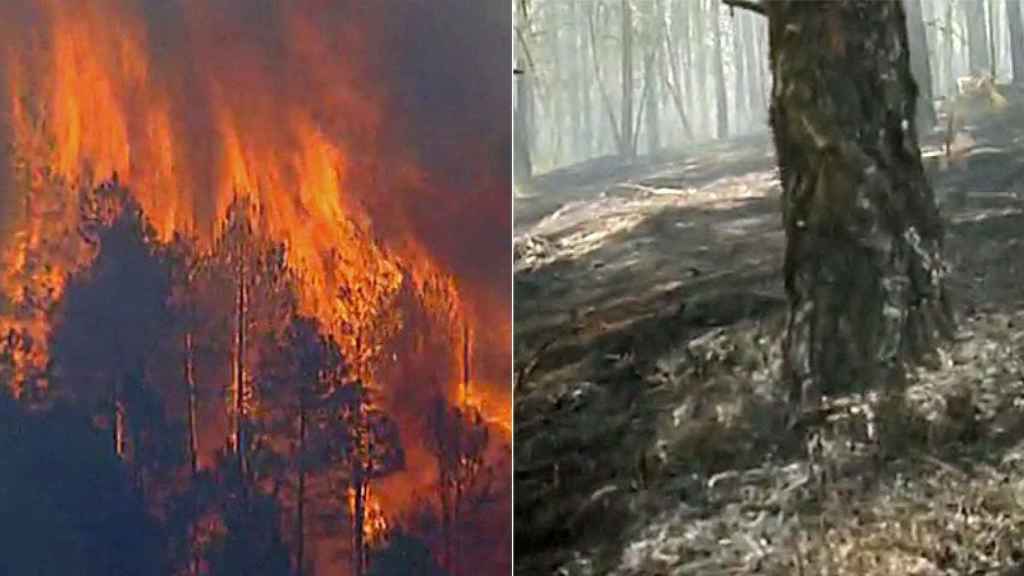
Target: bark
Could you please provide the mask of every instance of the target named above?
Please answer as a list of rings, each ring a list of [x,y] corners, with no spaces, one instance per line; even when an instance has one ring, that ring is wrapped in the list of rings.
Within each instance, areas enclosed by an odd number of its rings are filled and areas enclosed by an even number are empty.
[[[807,408],[818,396],[877,381],[899,382],[906,362],[926,359],[953,325],[944,284],[945,267],[942,258],[943,226],[923,170],[915,129],[916,88],[910,68],[905,16],[901,2],[857,2],[850,0],[814,4],[794,0],[768,3],[770,54],[776,85],[772,95],[771,121],[783,187],[783,215],[786,237],[784,276],[790,313],[784,342],[784,369],[792,400]]]
[[[712,0],[710,14],[712,20],[711,27],[713,36],[716,98],[717,138],[721,139],[728,137],[728,105],[724,77],[724,70],[721,39],[721,33],[719,9],[720,6],[718,0]]]
[[[932,79],[922,7],[922,0],[906,0],[907,21],[912,72],[918,88],[917,116],[918,128],[923,133],[930,131],[936,122],[932,91]]]
[[[622,91],[620,117],[621,124],[619,146],[619,155],[630,159],[636,152],[632,145],[633,139],[633,42],[633,28],[632,9],[629,0],[622,0],[621,5],[621,87]]]
[[[1022,20],[1020,4],[1020,0],[1006,0],[1006,16],[1008,23],[1010,41],[1013,78],[1013,82],[1017,84],[1024,83],[1024,26],[1022,26]]]
[[[967,23],[968,50],[970,71],[974,73],[984,73],[990,71],[990,63],[988,37],[985,20],[985,9],[983,0],[960,0],[963,8]]]

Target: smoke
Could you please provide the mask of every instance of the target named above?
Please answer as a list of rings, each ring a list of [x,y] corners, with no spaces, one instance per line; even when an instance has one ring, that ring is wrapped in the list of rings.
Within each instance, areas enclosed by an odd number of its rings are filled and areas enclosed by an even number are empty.
[[[502,2],[471,0],[298,1],[112,0],[23,0],[0,5],[0,30],[8,40],[0,56],[0,145],[13,141],[27,156],[44,157],[48,172],[68,181],[94,185],[116,173],[129,184],[163,240],[182,230],[210,239],[236,193],[255,195],[268,217],[272,234],[282,239],[326,286],[340,282],[322,255],[341,248],[350,269],[360,269],[367,278],[386,273],[366,262],[377,260],[352,228],[363,228],[393,250],[413,258],[425,253],[436,266],[453,274],[476,327],[474,363],[482,378],[506,386],[510,367],[511,263],[510,76],[511,13]],[[6,239],[19,206],[7,167],[0,161],[0,233]]]

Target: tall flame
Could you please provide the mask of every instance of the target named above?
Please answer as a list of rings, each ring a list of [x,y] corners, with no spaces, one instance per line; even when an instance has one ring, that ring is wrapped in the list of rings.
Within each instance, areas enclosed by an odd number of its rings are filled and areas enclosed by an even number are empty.
[[[206,0],[18,0],[0,3],[0,133],[0,337],[18,339],[0,347],[13,353],[17,382],[46,370],[50,315],[70,275],[89,264],[97,249],[79,238],[82,193],[114,178],[127,187],[162,241],[170,241],[178,234],[197,239],[200,249],[209,250],[234,199],[245,196],[256,208],[259,232],[287,245],[288,265],[299,275],[299,312],[320,319],[349,357],[362,355],[382,314],[397,301],[406,278],[445,341],[443,392],[451,402],[477,407],[507,436],[511,434],[510,390],[500,379],[511,346],[506,297],[483,294],[478,277],[467,283],[424,237],[422,218],[390,205],[401,190],[422,190],[427,203],[438,199],[437,183],[415,151],[401,149],[401,125],[380,104],[388,89],[371,70],[378,42],[369,31],[385,29],[388,13],[360,2],[343,3],[324,0],[210,2]],[[474,336],[475,362],[493,369],[462,376],[462,340],[466,324]],[[378,496],[384,505],[404,504],[409,498],[386,486]],[[400,404],[402,390],[383,390],[386,402]],[[420,470],[409,473],[417,491],[428,481]],[[415,437],[414,424],[403,424],[403,436]]]

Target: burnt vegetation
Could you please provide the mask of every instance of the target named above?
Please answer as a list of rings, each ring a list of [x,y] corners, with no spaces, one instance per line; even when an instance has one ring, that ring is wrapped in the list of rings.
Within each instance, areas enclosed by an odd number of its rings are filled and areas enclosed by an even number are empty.
[[[1020,407],[1024,305],[1018,252],[1024,216],[1024,43],[1019,2],[998,0],[797,1],[755,0],[516,1],[516,144],[515,317],[515,529],[517,574],[875,574],[1014,573],[1021,568],[1023,414]]]
[[[211,249],[204,253],[194,241],[179,235],[169,244],[159,241],[133,197],[116,179],[84,193],[78,238],[95,252],[91,260],[71,275],[61,295],[34,312],[50,319],[53,332],[44,344],[11,327],[0,348],[0,444],[4,453],[0,474],[0,506],[6,519],[0,531],[11,549],[0,558],[0,572],[7,574],[308,575],[324,564],[351,574],[461,574],[480,565],[459,547],[474,544],[474,533],[501,504],[501,489],[486,453],[497,445],[479,409],[437,395],[424,416],[403,433],[374,379],[376,358],[369,353],[351,361],[320,321],[300,314],[296,293],[302,281],[286,263],[286,247],[258,233],[258,211],[241,198],[232,206]],[[439,482],[401,510],[386,510],[376,495],[381,482],[408,470],[407,445],[431,453]],[[50,360],[43,369],[27,369],[20,361],[45,344]],[[401,330],[394,321],[375,344],[380,355]]]

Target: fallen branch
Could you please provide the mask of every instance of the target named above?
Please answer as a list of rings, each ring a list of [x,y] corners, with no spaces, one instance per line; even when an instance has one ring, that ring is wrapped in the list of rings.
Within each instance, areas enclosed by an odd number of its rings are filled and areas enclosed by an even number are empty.
[[[723,0],[723,3],[731,8],[739,8],[748,10],[762,15],[767,17],[767,13],[763,3],[756,0]]]

